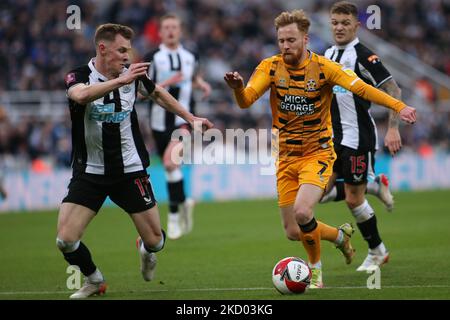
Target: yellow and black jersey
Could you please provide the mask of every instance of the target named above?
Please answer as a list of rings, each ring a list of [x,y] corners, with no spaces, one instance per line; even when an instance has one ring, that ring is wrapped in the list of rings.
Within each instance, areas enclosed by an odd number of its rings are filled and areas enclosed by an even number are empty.
[[[264,60],[257,66],[246,87],[234,91],[237,102],[241,108],[247,108],[270,88],[270,101],[272,113],[272,121],[273,129],[278,130],[278,135],[279,156],[307,156],[332,147],[332,127],[330,109],[333,93],[333,86],[338,85],[366,99],[388,107],[398,112],[404,107],[404,103],[391,97],[383,92],[361,81],[352,70],[345,70],[343,66],[315,53],[308,51],[308,57],[300,66],[294,67],[285,64],[281,55],[276,55]]]

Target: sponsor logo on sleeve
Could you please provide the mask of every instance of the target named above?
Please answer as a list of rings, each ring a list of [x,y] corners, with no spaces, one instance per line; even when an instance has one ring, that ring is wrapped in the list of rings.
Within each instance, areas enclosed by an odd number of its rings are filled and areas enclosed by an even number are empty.
[[[380,62],[380,60],[378,56],[374,54],[375,55],[372,55],[367,59],[370,63],[375,64],[379,62]]]
[[[66,85],[68,86],[74,82],[76,81],[75,73],[70,73],[66,75],[65,80]]]

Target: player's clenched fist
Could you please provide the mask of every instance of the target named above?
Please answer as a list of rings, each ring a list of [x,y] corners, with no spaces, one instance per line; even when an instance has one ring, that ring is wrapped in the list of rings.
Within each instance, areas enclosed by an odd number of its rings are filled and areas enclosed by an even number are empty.
[[[236,72],[227,72],[224,77],[224,79],[230,88],[235,89],[242,88],[244,85],[244,81],[242,77],[239,73],[235,71]]]
[[[410,124],[414,124],[416,121],[416,109],[412,107],[406,106],[406,107],[402,109],[399,113],[401,120],[402,120]]]
[[[127,71],[120,76],[121,79],[124,84],[128,84],[131,83],[141,76],[145,76],[149,67],[151,63],[145,62],[141,63],[135,63],[130,65]]]

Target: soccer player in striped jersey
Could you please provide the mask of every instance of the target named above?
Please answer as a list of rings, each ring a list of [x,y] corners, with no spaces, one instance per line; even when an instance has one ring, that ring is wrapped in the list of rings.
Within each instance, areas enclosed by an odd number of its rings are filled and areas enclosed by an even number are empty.
[[[149,157],[139,128],[136,111],[134,106],[138,93],[144,96],[148,96],[165,108],[181,117],[191,125],[210,127],[213,125],[206,119],[196,117],[186,110],[162,87],[154,84],[147,76],[149,63],[135,63],[126,68],[129,62],[133,32],[129,27],[116,24],[105,24],[98,27],[95,34],[96,57],[90,60],[88,64],[74,69],[67,74],[65,80],[72,122],[72,159],[73,175],[59,211],[56,244],[69,264],[78,266],[86,278],[82,287],[69,297],[76,299],[104,293],[106,289],[105,279],[95,264],[87,247],[81,240],[83,234],[90,221],[96,216],[107,196],[127,213],[133,222],[139,235],[137,244],[141,260],[141,272],[144,280],[149,281],[153,279],[156,266],[156,252],[162,250],[165,242],[164,232],[161,228],[158,209],[151,184],[146,169],[149,164]]]
[[[181,44],[182,27],[180,18],[174,14],[167,14],[160,18],[160,27],[159,34],[162,42],[158,49],[146,55],[145,60],[152,62],[150,69],[150,76],[157,83],[168,90],[180,103],[186,109],[194,114],[194,103],[193,92],[195,88],[202,89],[204,99],[210,95],[211,87],[201,76],[199,72],[198,57]],[[172,152],[181,148],[182,142],[175,140],[170,140],[175,129],[182,130],[188,135],[189,127],[185,120],[171,113],[156,103],[150,100],[150,123],[157,150],[165,169],[169,198],[169,209],[167,231],[168,239],[177,239],[193,230],[193,214],[194,200],[186,197],[182,172],[179,165],[172,159]]]
[[[333,146],[330,108],[333,95],[332,87],[338,85],[362,97],[394,110],[400,114],[400,118],[410,124],[416,121],[415,109],[364,82],[351,70],[324,57],[307,50],[308,32],[310,22],[302,10],[294,10],[290,12],[283,12],[275,20],[275,24],[279,49],[281,53],[263,60],[256,68],[246,86],[241,75],[236,71],[226,73],[224,79],[233,92],[238,104],[241,108],[248,108],[269,89],[273,131],[278,132],[277,184],[278,200],[285,231],[289,240],[301,241],[308,255],[308,259],[313,275],[310,288],[323,288],[320,248],[320,240],[324,239],[335,243],[337,248],[343,253],[347,263],[351,263],[354,253],[350,240],[353,229],[348,223],[338,228],[332,227],[316,220],[313,211],[315,206],[321,199],[328,183],[336,156]]]
[[[375,177],[374,170],[375,160],[374,155],[377,149],[378,139],[375,123],[369,111],[371,102],[358,96],[343,88],[335,85],[331,109],[335,149],[337,156],[328,187],[329,192],[320,202],[345,200],[347,205],[355,219],[359,230],[368,244],[369,252],[362,264],[358,267],[357,271],[372,270],[387,262],[389,258],[389,253],[380,236],[374,211],[365,197],[366,190],[380,198],[384,203],[389,211],[393,208],[393,199],[388,187],[389,182],[384,174]],[[357,37],[357,31],[360,25],[357,6],[347,1],[342,1],[334,4],[330,11],[330,20],[333,36],[336,44],[325,52],[325,56],[353,71],[365,82],[379,88],[397,99],[401,99],[401,91],[392,76],[383,65],[377,55],[362,44]],[[391,110],[389,117],[389,127],[385,140],[385,144],[393,155],[401,148],[401,140],[398,128],[398,116]],[[368,185],[368,177],[376,179]],[[337,178],[344,181],[336,181]]]

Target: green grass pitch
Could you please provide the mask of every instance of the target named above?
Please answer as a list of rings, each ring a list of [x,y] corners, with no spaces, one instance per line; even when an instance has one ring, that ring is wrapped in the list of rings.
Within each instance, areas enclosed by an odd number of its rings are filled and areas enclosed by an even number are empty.
[[[282,296],[272,287],[271,272],[274,265],[279,259],[288,256],[307,257],[301,243],[288,241],[285,237],[275,200],[199,203],[196,208],[194,232],[179,240],[167,242],[164,250],[157,255],[159,260],[155,280],[147,283],[142,280],[139,270],[139,258],[135,246],[136,232],[129,217],[119,209],[102,209],[88,228],[83,240],[91,250],[95,262],[105,275],[109,286],[107,295],[92,299],[200,299],[204,300],[225,299],[300,299],[450,299],[450,200],[448,191],[395,193],[396,206],[393,213],[386,212],[378,200],[369,195],[369,200],[376,211],[382,238],[391,252],[391,261],[381,269],[381,289],[367,289],[366,284],[370,274],[355,272],[356,268],[366,256],[367,248],[359,232],[355,232],[353,240],[357,255],[353,264],[347,266],[339,251],[327,242],[322,242],[322,258],[325,288],[294,296]],[[67,299],[72,291],[66,288],[67,265],[55,245],[57,210],[46,212],[0,214],[0,299]],[[316,216],[328,224],[337,225],[347,221],[353,222],[353,218],[342,202],[317,206]],[[163,226],[166,219],[166,205],[160,205]]]

